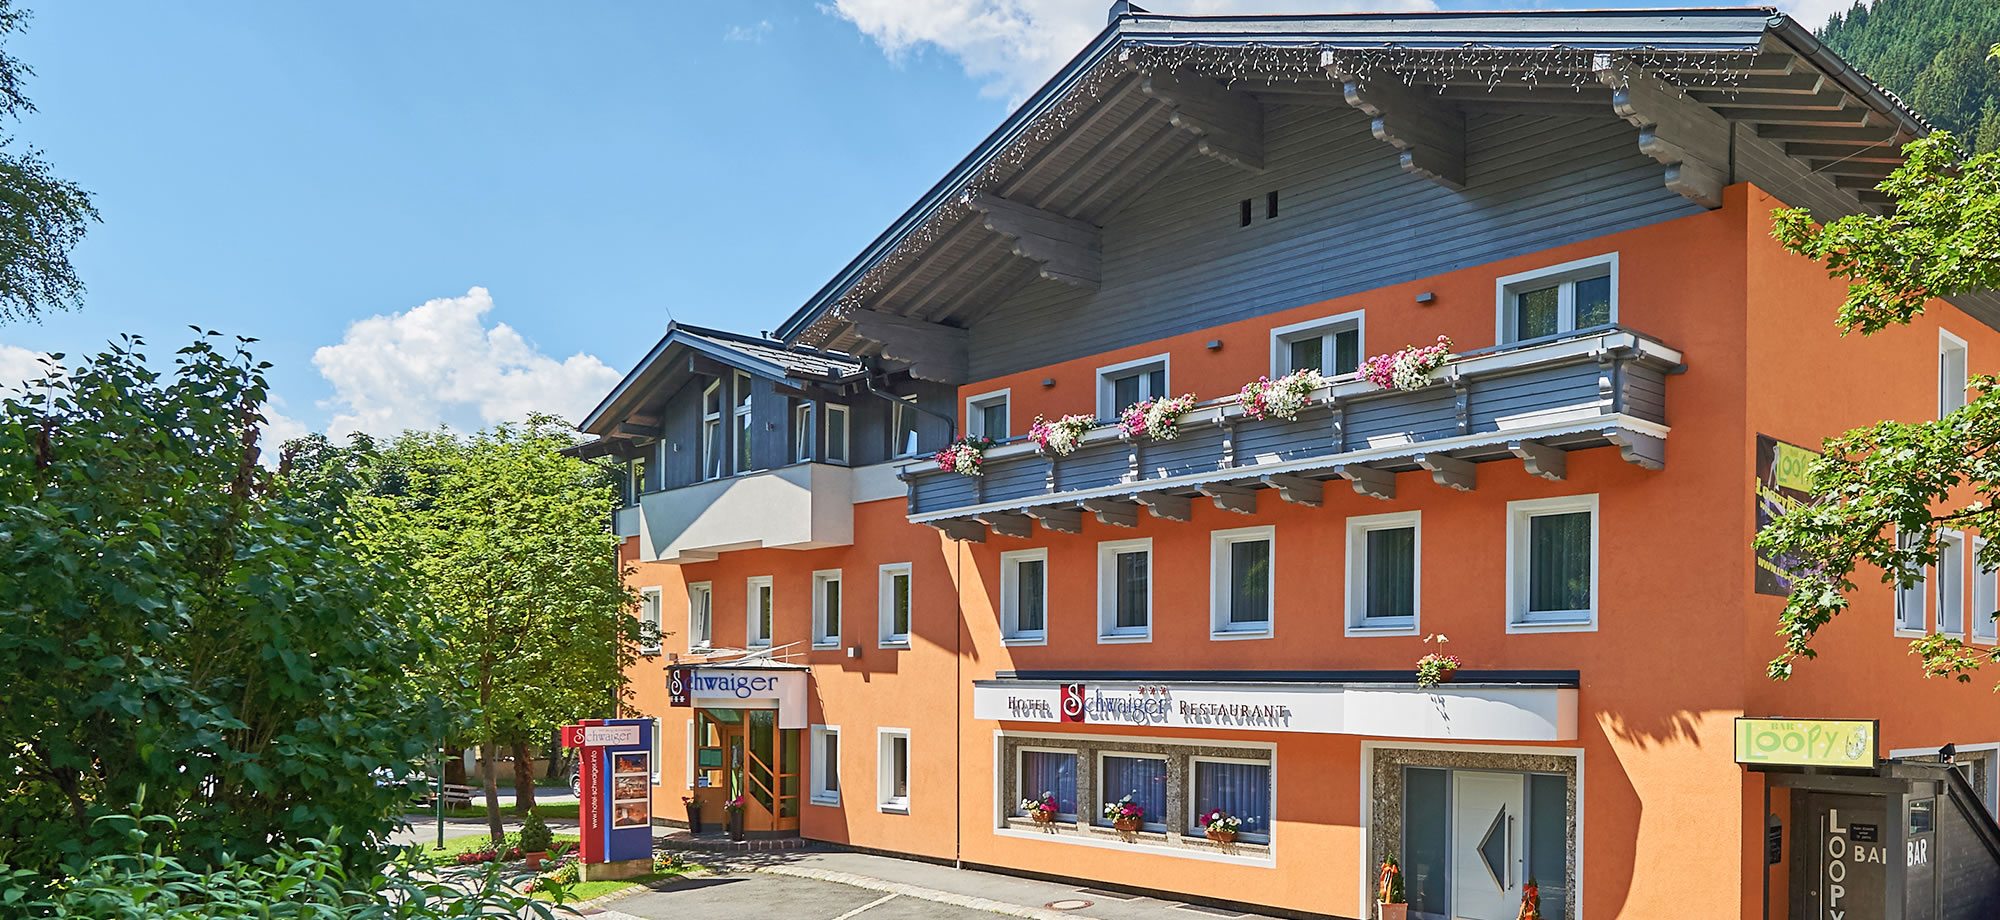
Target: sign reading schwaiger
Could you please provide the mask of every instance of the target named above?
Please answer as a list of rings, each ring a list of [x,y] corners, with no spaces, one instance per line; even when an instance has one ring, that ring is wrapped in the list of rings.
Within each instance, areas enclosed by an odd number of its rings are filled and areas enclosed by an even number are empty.
[[[975,718],[1009,721],[1290,731],[1336,731],[1339,720],[1338,699],[1323,692],[1277,688],[1192,687],[1151,684],[1097,684],[1069,683],[1056,685],[975,686]]]

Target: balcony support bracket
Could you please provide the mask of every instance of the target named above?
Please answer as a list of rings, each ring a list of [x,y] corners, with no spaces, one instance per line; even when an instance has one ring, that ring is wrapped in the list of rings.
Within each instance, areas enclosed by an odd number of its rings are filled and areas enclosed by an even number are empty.
[[[1026,515],[1002,512],[994,512],[977,517],[976,520],[990,528],[995,534],[1017,538],[1027,538],[1031,536],[1033,520]]]
[[[1508,450],[1521,460],[1530,474],[1553,481],[1566,479],[1566,452],[1532,440],[1509,441]]]
[[[1163,492],[1142,492],[1134,495],[1134,500],[1148,508],[1153,517],[1178,522],[1188,522],[1191,517],[1191,501],[1188,497],[1175,495]]]
[[[1471,462],[1440,454],[1420,454],[1414,459],[1419,466],[1429,471],[1437,484],[1461,491],[1473,491],[1476,487],[1476,465]]]
[[[934,522],[931,525],[953,540],[978,543],[983,543],[986,535],[986,528],[974,520],[947,519]]]
[[[1081,533],[1081,511],[1075,508],[1049,507],[1027,509],[1028,515],[1041,521],[1044,527],[1050,531],[1073,534]]]
[[[1357,464],[1343,464],[1335,468],[1335,473],[1344,479],[1349,480],[1355,491],[1359,494],[1385,500],[1394,499],[1396,492],[1394,474],[1388,471]]]
[[[1221,483],[1209,483],[1197,487],[1202,494],[1212,499],[1218,509],[1244,514],[1254,514],[1256,510],[1256,492],[1250,489]]]
[[[1271,474],[1259,477],[1265,485],[1277,490],[1284,500],[1291,503],[1315,507],[1320,506],[1324,500],[1324,482],[1297,476],[1277,474]]]
[[[1603,438],[1619,447],[1622,459],[1649,470],[1660,470],[1665,468],[1665,440],[1656,436],[1622,428],[1614,428],[1603,431]]]
[[[1108,525],[1126,528],[1136,527],[1140,505],[1131,502],[1113,499],[1092,499],[1081,502],[1084,509],[1093,513],[1099,522]]]

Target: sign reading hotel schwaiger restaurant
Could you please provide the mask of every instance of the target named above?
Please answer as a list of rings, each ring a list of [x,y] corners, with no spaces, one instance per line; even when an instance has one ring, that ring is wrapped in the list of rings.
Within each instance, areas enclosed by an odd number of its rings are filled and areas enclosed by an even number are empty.
[[[1834,720],[1739,718],[1735,720],[1735,758],[1738,763],[1750,766],[1782,766],[1874,769],[1878,766],[1876,722],[1863,720]]]

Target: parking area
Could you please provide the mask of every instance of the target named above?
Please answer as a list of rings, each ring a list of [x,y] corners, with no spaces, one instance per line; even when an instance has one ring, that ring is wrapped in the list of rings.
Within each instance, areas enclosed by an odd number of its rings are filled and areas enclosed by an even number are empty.
[[[694,915],[707,920],[763,920],[777,916],[797,920],[920,920],[925,917],[946,920],[991,920],[993,913],[831,882],[750,872],[726,874],[684,881],[671,889],[624,898],[605,906],[611,910],[644,920],[677,920]]]

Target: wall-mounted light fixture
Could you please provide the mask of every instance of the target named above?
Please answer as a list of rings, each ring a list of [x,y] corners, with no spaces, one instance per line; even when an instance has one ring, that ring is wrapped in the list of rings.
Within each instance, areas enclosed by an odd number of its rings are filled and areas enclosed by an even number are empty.
[[[1055,378],[1050,377],[1042,379],[1041,386],[1045,389],[1052,388],[1055,386],[1056,382]]]
[[[1430,305],[1434,303],[1436,298],[1433,292],[1426,291],[1416,295],[1415,300],[1419,305]]]

